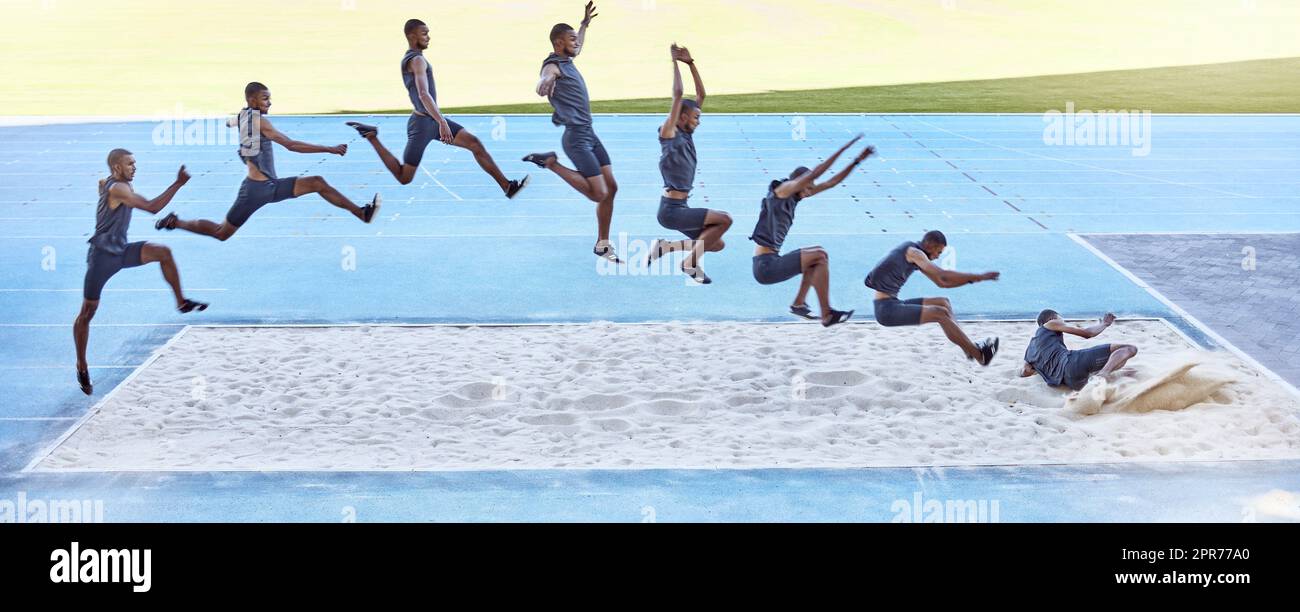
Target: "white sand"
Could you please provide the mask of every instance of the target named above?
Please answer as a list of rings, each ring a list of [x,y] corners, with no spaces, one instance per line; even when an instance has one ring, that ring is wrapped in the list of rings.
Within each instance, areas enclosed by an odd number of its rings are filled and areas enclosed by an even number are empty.
[[[967,323],[971,337],[1002,336],[1002,353],[988,369],[966,360],[936,326],[886,329],[867,323],[828,329],[812,324],[682,324],[628,325],[601,323],[577,326],[473,328],[434,327],[192,328],[101,406],[100,410],[35,468],[39,470],[351,470],[711,467],[848,467],[1300,458],[1300,407],[1297,400],[1246,366],[1220,356],[1206,356],[1230,379],[1207,400],[1180,410],[1106,411],[1087,417],[1065,406],[1067,393],[1046,387],[1039,377],[1016,377],[1033,323]],[[1129,385],[1158,377],[1187,358],[1189,344],[1160,321],[1121,322],[1091,343],[1070,342],[1073,349],[1101,342],[1127,342],[1141,347]]]

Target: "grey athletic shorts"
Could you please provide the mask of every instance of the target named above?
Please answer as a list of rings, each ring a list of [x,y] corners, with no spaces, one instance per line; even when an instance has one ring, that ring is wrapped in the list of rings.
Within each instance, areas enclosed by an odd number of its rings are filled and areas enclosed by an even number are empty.
[[[897,298],[875,299],[874,306],[874,312],[877,322],[883,326],[912,326],[920,324],[924,298],[915,298],[904,301]]]
[[[407,133],[408,138],[403,155],[403,165],[419,166],[427,147],[431,142],[440,140],[439,124],[430,116],[412,113],[408,120]],[[454,139],[464,128],[461,125],[448,119],[448,124]]]
[[[267,204],[292,198],[297,177],[270,179],[263,181],[256,181],[245,178],[241,185],[235,202],[226,215],[226,221],[237,227],[242,227],[254,212]]]
[[[665,228],[678,231],[692,239],[697,239],[704,227],[708,209],[702,208],[693,208],[687,205],[686,200],[679,200],[662,196],[657,216],[658,222]]]
[[[113,254],[107,253],[92,246],[88,251],[87,260],[88,265],[83,287],[83,295],[86,300],[95,301],[100,300],[102,290],[109,279],[122,269],[142,266],[142,248],[146,243],[142,241],[127,244],[122,254]]]
[[[586,178],[590,178],[602,175],[601,168],[612,164],[607,152],[591,126],[567,126],[562,137],[562,146],[564,151],[574,165],[576,170]]]
[[[782,255],[771,253],[753,256],[753,276],[761,284],[776,284],[802,274],[801,255],[801,248]]]
[[[1074,390],[1079,390],[1085,386],[1091,374],[1101,370],[1109,360],[1111,352],[1111,344],[1105,344],[1080,350],[1069,351],[1067,355],[1062,379],[1062,383]]]

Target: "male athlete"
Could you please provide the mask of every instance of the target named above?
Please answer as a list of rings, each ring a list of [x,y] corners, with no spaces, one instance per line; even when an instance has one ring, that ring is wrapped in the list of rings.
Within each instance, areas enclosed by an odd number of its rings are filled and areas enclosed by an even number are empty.
[[[494,179],[507,198],[513,198],[528,184],[529,176],[519,180],[507,180],[480,140],[459,124],[446,118],[440,111],[431,65],[423,54],[430,42],[429,27],[421,20],[409,19],[404,26],[408,49],[401,61],[401,73],[413,110],[407,124],[407,141],[401,162],[378,140],[378,127],[351,121],[346,124],[357,130],[374,148],[385,166],[402,185],[412,183],[428,144],[435,140],[469,150],[482,169]]]
[[[1038,327],[1028,346],[1020,376],[1027,377],[1037,372],[1049,386],[1064,386],[1076,391],[1083,388],[1094,373],[1108,379],[1139,352],[1135,346],[1123,344],[1104,344],[1080,350],[1067,350],[1062,334],[1069,334],[1085,338],[1094,338],[1115,322],[1115,314],[1107,313],[1097,324],[1087,327],[1076,327],[1065,322],[1055,310],[1045,309],[1037,317]]]
[[[912,326],[927,323],[939,323],[950,341],[962,349],[968,358],[987,366],[997,352],[999,345],[998,338],[987,339],[977,343],[972,342],[961,329],[953,316],[951,304],[947,298],[916,298],[903,301],[896,297],[912,272],[919,270],[941,288],[952,288],[981,281],[998,280],[999,272],[972,274],[946,270],[935,265],[931,261],[938,259],[948,244],[942,231],[933,230],[926,233],[921,242],[906,242],[891,250],[864,279],[866,286],[876,291],[874,304],[875,318],[881,326]]]
[[[120,270],[155,262],[160,264],[165,281],[171,286],[180,313],[205,310],[209,305],[184,298],[177,267],[170,249],[164,245],[146,242],[127,243],[127,235],[133,209],[137,208],[155,214],[162,210],[190,178],[184,166],[180,167],[175,181],[159,197],[148,199],[134,191],[131,184],[136,172],[136,160],[131,152],[121,148],[110,151],[107,160],[111,176],[100,181],[98,195],[95,230],[90,240],[83,290],[83,303],[73,327],[77,364],[77,379],[81,389],[87,396],[93,393],[93,387],[89,375],[86,354],[90,323],[96,313],[103,289],[108,280]]]
[[[760,215],[750,239],[756,243],[752,264],[753,276],[761,284],[776,284],[802,274],[801,285],[790,308],[792,314],[807,319],[819,319],[823,326],[829,327],[849,320],[854,311],[842,311],[831,309],[829,297],[829,260],[827,252],[820,246],[804,247],[782,255],[780,249],[793,222],[796,208],[800,202],[839,184],[862,162],[874,153],[874,147],[868,146],[847,166],[827,181],[818,184],[814,181],[825,173],[847,149],[861,139],[860,134],[838,150],[826,160],[812,169],[801,166],[795,169],[787,179],[771,181],[767,195],[763,200]],[[820,316],[813,315],[806,303],[806,297],[810,287],[815,289],[819,300]]]
[[[593,249],[594,254],[616,263],[623,263],[608,240],[615,196],[618,190],[608,153],[593,129],[589,95],[583,78],[573,61],[583,48],[587,28],[596,15],[594,3],[588,1],[580,29],[576,31],[566,23],[555,24],[550,33],[553,52],[544,60],[536,91],[539,96],[547,97],[554,110],[551,122],[565,128],[562,140],[563,149],[576,169],[571,169],[560,164],[554,152],[528,154],[523,160],[552,171],[576,190],[595,203],[598,226],[598,239]]]
[[[663,255],[676,251],[689,251],[681,265],[682,271],[699,284],[710,284],[711,280],[698,265],[703,253],[721,251],[725,246],[722,236],[731,227],[732,219],[727,212],[687,206],[687,201],[696,174],[697,157],[693,136],[699,124],[705,93],[700,74],[688,49],[674,45],[670,49],[674,74],[672,106],[667,118],[658,130],[661,153],[659,164],[665,191],[660,203],[657,218],[662,227],[678,231],[687,236],[687,240],[671,241],[657,240],[652,243],[646,261],[647,266]],[[696,94],[694,99],[683,99],[684,91],[679,62],[688,64],[694,81]]]
[[[174,213],[169,214],[154,225],[161,230],[181,229],[226,241],[249,220],[252,214],[267,204],[316,193],[334,206],[348,211],[366,224],[372,221],[382,202],[378,193],[369,205],[359,207],[318,176],[278,178],[275,170],[272,143],[277,143],[289,150],[298,153],[330,153],[342,156],[346,154],[347,144],[329,147],[292,140],[275,128],[265,116],[271,106],[271,96],[268,88],[261,83],[251,82],[245,88],[247,107],[241,110],[237,120],[240,133],[239,157],[246,163],[247,176],[242,183],[235,201],[222,223],[205,220],[182,220]]]

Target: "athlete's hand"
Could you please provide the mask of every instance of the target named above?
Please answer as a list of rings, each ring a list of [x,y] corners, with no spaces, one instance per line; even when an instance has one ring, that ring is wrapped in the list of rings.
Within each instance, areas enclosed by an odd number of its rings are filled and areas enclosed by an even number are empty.
[[[598,14],[594,12],[596,8],[593,1],[589,1],[586,5],[585,10],[584,17],[581,23],[582,26],[588,26],[590,23]]]
[[[447,121],[445,119],[439,122],[439,135],[440,141],[448,145],[452,144],[454,137],[451,129]]]
[[[863,137],[863,133],[860,133],[854,137],[854,138],[844,145],[839,149],[839,153],[842,153],[851,147]]]
[[[342,156],[346,155],[347,149],[347,143],[328,148],[328,152],[334,154]]]
[[[980,275],[980,281],[995,281],[999,280],[1000,276],[1000,272],[988,272]]]
[[[190,173],[187,172],[186,168],[183,164],[179,169],[177,174],[176,183],[179,185],[184,185],[189,181],[191,177]]]
[[[687,64],[693,64],[693,59],[688,49],[684,47],[680,47],[675,44],[673,46],[673,56],[676,61],[680,61]]]
[[[869,145],[855,158],[855,162],[859,163],[865,160],[875,153],[875,146]]]
[[[1116,315],[1108,312],[1103,316],[1102,321],[1103,325],[1109,326],[1113,324],[1116,319]]]

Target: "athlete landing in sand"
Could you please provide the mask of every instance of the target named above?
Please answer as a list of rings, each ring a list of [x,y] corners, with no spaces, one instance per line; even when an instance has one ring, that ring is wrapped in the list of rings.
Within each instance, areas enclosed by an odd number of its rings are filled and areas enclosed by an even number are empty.
[[[1097,324],[1087,327],[1076,327],[1065,322],[1055,310],[1042,310],[1037,318],[1039,327],[1030,342],[1026,352],[1020,376],[1025,377],[1038,373],[1049,386],[1064,386],[1077,391],[1083,388],[1094,373],[1110,380],[1138,351],[1136,346],[1123,344],[1104,344],[1079,350],[1067,350],[1062,334],[1069,334],[1085,338],[1093,338],[1100,334],[1116,321],[1115,314],[1107,313]]]
[[[912,326],[927,323],[938,323],[943,329],[948,339],[962,349],[968,358],[987,366],[997,352],[999,345],[998,337],[987,339],[977,344],[971,341],[953,317],[952,306],[947,298],[917,298],[901,301],[897,295],[913,271],[920,270],[940,288],[953,288],[982,281],[999,280],[999,272],[972,274],[946,270],[935,265],[931,261],[938,259],[947,246],[946,237],[940,231],[928,231],[920,242],[904,242],[889,252],[868,275],[864,281],[867,287],[875,290],[874,311],[877,322],[883,326]]]
[[[135,157],[126,149],[113,149],[107,159],[111,176],[100,181],[95,230],[90,241],[81,310],[74,323],[73,331],[77,363],[77,379],[82,391],[89,396],[93,392],[86,357],[90,323],[96,313],[103,288],[109,279],[120,270],[155,262],[160,264],[165,281],[171,286],[179,311],[183,313],[206,310],[208,304],[187,300],[183,294],[178,270],[170,249],[163,245],[145,242],[127,243],[127,234],[132,212],[136,208],[155,214],[162,210],[190,178],[184,166],[179,169],[176,180],[159,197],[148,199],[133,191],[131,183],[136,172]]]
[[[725,246],[722,236],[732,226],[732,219],[727,212],[687,206],[687,199],[692,188],[696,171],[697,158],[693,135],[699,124],[705,93],[700,75],[688,50],[674,44],[670,50],[674,71],[673,96],[670,113],[658,132],[661,151],[659,166],[664,182],[664,195],[661,199],[657,217],[662,227],[678,231],[687,236],[688,240],[671,241],[657,240],[651,244],[646,261],[647,266],[665,254],[676,251],[690,251],[681,266],[684,273],[697,282],[707,285],[711,280],[698,265],[703,253],[721,251]],[[685,100],[679,62],[687,64],[692,72],[696,93],[694,100]]]
[[[528,184],[529,176],[519,180],[507,180],[480,140],[459,124],[444,117],[438,108],[436,89],[431,66],[423,54],[430,42],[429,28],[422,20],[412,19],[406,22],[404,30],[409,47],[401,62],[401,73],[413,110],[407,124],[407,143],[400,163],[379,140],[377,127],[356,122],[346,122],[373,146],[385,166],[402,185],[411,183],[429,143],[435,140],[469,150],[483,170],[493,178],[508,198],[513,198]]]
[[[245,92],[248,107],[242,110],[238,117],[241,144],[239,156],[247,165],[247,177],[243,180],[236,199],[222,223],[205,220],[182,220],[173,212],[154,225],[159,230],[181,229],[225,241],[236,233],[256,211],[267,204],[316,193],[333,205],[348,211],[365,223],[370,223],[380,207],[380,197],[377,193],[370,204],[360,208],[332,187],[320,176],[278,178],[275,170],[272,143],[278,143],[291,151],[299,153],[327,153],[346,155],[347,144],[329,147],[292,140],[275,128],[265,116],[271,105],[270,91],[260,83],[254,82],[247,85]]]
[[[580,30],[575,32],[570,25],[562,23],[554,26],[549,34],[554,51],[544,60],[536,91],[539,96],[547,97],[554,109],[551,122],[565,127],[562,143],[565,152],[577,169],[570,169],[560,164],[554,152],[528,154],[523,160],[554,172],[572,187],[597,205],[598,239],[593,249],[594,254],[616,263],[623,263],[609,242],[609,234],[615,196],[618,190],[609,156],[593,128],[589,97],[585,81],[573,61],[583,48],[587,27],[596,16],[594,3],[588,1]]]

